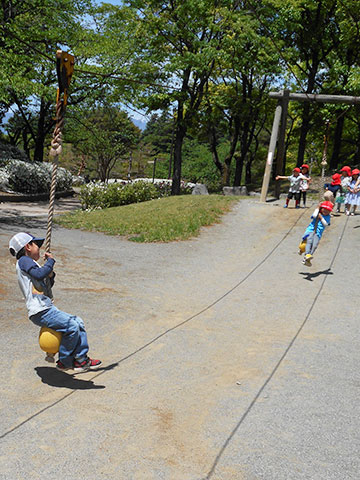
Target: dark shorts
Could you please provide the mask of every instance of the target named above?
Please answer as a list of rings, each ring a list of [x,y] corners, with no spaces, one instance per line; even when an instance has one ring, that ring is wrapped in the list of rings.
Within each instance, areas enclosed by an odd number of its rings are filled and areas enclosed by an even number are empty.
[[[295,200],[300,201],[300,194],[301,196],[300,192],[295,192],[297,193],[291,192],[289,192],[287,196],[288,199],[292,199],[294,196]]]

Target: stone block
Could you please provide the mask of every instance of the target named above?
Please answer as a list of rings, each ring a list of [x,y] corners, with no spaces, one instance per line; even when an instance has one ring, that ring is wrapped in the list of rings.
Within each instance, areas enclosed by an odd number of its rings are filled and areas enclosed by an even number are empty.
[[[192,191],[192,195],[207,195],[209,194],[206,185],[202,184],[196,184],[193,189]]]
[[[231,195],[244,196],[248,195],[247,189],[246,186],[238,186],[236,187],[223,187],[223,191],[224,195]]]

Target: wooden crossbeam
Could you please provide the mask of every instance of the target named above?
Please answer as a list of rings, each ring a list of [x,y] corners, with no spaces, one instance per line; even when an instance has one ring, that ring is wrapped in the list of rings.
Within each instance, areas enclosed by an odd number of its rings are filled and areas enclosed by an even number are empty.
[[[353,96],[331,95],[317,94],[295,93],[289,93],[289,100],[304,102],[304,101],[324,103],[333,103],[338,104],[342,103],[347,104],[360,104],[360,97]],[[283,91],[278,92],[269,92],[269,98],[282,99],[284,95]]]

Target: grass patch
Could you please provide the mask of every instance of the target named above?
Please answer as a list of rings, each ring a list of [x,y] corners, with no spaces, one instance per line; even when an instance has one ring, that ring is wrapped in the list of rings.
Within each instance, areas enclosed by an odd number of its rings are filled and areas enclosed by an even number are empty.
[[[140,242],[168,242],[176,240],[184,240],[198,235],[201,227],[218,223],[222,214],[228,212],[239,198],[229,196],[215,195],[200,196],[196,195],[167,197],[140,203],[87,212],[80,210],[57,217],[55,222],[65,227],[93,231],[97,231],[112,235],[118,235],[127,236],[129,240]]]

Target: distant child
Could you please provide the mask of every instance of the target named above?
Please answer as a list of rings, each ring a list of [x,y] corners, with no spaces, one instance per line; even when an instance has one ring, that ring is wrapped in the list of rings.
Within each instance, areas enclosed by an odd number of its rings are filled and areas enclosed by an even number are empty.
[[[345,166],[340,170],[341,174],[341,182],[342,192],[340,196],[339,196],[335,199],[336,203],[336,209],[337,213],[340,213],[341,209],[341,205],[345,203],[345,195],[348,191],[348,185],[350,184],[351,180],[351,169],[349,166]]]
[[[351,173],[351,180],[347,188],[347,193],[345,199],[345,211],[346,215],[354,215],[358,205],[360,205],[360,187],[357,182],[360,174],[360,170],[354,169]],[[352,211],[350,210],[352,206]]]
[[[290,186],[286,201],[284,208],[287,208],[290,200],[294,195],[295,199],[295,208],[300,208],[300,182],[308,178],[300,173],[300,168],[296,167],[293,170],[293,174],[289,176],[276,176],[276,180],[286,179],[290,181]]]
[[[334,173],[336,174],[332,175],[332,180],[330,184],[325,182],[324,187],[325,191],[324,195],[325,201],[329,201],[335,205],[336,199],[336,197],[341,195],[340,194],[342,193],[341,180],[341,175],[338,173]],[[329,192],[329,196],[325,195]]]
[[[45,238],[38,238],[22,231],[11,238],[9,244],[10,253],[17,258],[16,269],[20,289],[25,299],[29,318],[36,326],[47,327],[62,333],[62,338],[59,351],[59,359],[56,366],[58,370],[64,371],[72,369],[76,372],[83,372],[96,369],[101,364],[100,360],[90,359],[87,355],[89,348],[84,324],[81,318],[58,310],[52,303],[50,289],[54,283],[55,274],[53,270],[55,261],[51,253],[45,252],[44,257],[46,261],[42,268],[37,262],[40,257],[40,250]],[[46,285],[48,280],[51,285]]]
[[[311,178],[309,174],[309,165],[304,163],[301,167],[301,174],[307,179],[302,179],[300,183],[300,200],[303,199],[303,206],[305,209],[306,205],[306,198],[307,190],[309,189],[309,185],[311,181]]]
[[[325,229],[330,223],[330,214],[333,208],[333,203],[326,201],[320,203],[318,208],[314,211],[311,217],[312,221],[308,226],[301,240],[304,242],[306,241],[305,254],[302,262],[304,265],[311,266],[311,260],[316,249],[319,243],[323,233]]]

